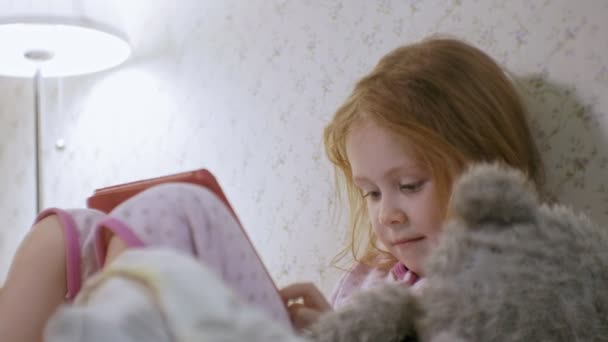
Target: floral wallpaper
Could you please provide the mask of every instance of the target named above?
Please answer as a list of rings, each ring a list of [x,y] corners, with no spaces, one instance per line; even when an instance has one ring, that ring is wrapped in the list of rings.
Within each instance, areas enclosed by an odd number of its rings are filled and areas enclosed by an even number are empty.
[[[608,162],[608,96],[604,96],[608,89],[608,2],[601,0],[488,1],[474,0],[348,0],[268,0],[238,1],[159,0],[110,1],[133,45],[133,58],[118,69],[94,75],[44,82],[43,149],[44,202],[46,206],[81,206],[94,188],[206,166],[214,172],[279,286],[298,280],[315,281],[328,293],[341,273],[328,265],[343,241],[345,212],[335,203],[332,171],[324,155],[321,140],[323,127],[357,80],[391,49],[434,33],[447,33],[461,37],[482,48],[510,70],[530,109],[532,125],[547,166],[547,184],[551,197],[588,212],[597,222],[608,224],[608,191],[605,173]],[[33,184],[29,178],[32,149],[12,135],[29,142],[29,90],[16,80],[2,79],[0,96],[1,132],[2,151],[15,150],[10,160],[0,153],[1,171],[10,189],[1,195],[2,217],[11,217],[13,225],[0,228],[4,264],[33,217]],[[21,202],[13,202],[14,193],[20,193]]]

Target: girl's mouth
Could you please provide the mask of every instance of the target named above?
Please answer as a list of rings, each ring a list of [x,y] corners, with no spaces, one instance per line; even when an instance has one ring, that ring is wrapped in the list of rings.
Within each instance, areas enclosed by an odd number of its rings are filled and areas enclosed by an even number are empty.
[[[397,246],[403,246],[415,243],[416,242],[423,240],[425,237],[417,237],[413,238],[407,238],[398,240],[392,245]]]

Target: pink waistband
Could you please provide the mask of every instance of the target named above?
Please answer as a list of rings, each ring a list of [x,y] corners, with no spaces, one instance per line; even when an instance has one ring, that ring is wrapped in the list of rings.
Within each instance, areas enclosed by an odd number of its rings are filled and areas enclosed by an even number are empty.
[[[66,273],[67,291],[66,298],[71,301],[79,291],[81,287],[81,275],[80,262],[81,258],[80,247],[78,232],[75,221],[70,214],[63,210],[56,208],[50,208],[41,212],[36,218],[35,223],[37,223],[43,219],[51,215],[56,215],[64,227],[64,232],[66,247]]]
[[[107,216],[99,221],[95,226],[94,230],[95,232],[95,250],[97,262],[101,266],[105,264],[106,250],[105,242],[103,236],[103,228],[107,229],[119,237],[131,248],[142,247],[146,245],[134,234],[132,229],[125,223],[113,217]]]

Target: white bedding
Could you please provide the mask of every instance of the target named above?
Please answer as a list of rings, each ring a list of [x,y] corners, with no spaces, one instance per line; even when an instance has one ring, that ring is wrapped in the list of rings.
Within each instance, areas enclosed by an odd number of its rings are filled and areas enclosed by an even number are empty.
[[[134,249],[124,253],[103,271],[87,282],[73,304],[62,307],[50,320],[45,331],[45,342],[133,342],[137,341],[162,342],[225,341],[269,341],[304,342],[290,330],[272,321],[261,312],[245,304],[209,270],[189,257],[171,250],[157,249]]]

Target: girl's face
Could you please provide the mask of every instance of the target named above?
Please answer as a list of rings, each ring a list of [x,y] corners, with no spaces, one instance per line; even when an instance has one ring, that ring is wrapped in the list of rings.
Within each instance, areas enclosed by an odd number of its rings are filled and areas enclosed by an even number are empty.
[[[434,180],[431,175],[416,159],[410,148],[396,134],[368,120],[355,126],[347,138],[346,145],[347,157],[351,165],[354,181],[365,199],[372,228],[382,244],[400,261],[411,270],[419,275],[423,273],[423,263],[430,250],[436,243],[444,217],[441,202],[436,193]]]

